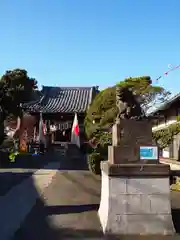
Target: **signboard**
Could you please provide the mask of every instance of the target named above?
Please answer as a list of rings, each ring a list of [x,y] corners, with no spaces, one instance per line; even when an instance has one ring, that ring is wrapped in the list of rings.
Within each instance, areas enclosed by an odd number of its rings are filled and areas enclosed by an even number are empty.
[[[140,149],[140,160],[158,160],[158,147],[156,146],[141,146]]]

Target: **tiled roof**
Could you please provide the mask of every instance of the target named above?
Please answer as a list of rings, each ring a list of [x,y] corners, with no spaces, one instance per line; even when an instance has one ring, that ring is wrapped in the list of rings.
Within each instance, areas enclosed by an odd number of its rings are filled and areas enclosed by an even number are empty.
[[[149,113],[149,116],[156,114],[161,111],[163,111],[169,108],[171,105],[172,104],[175,102],[179,101],[180,99],[180,93],[178,94],[177,94],[162,104],[157,108],[153,111]]]
[[[94,89],[93,87],[49,87],[43,86],[42,92],[42,96],[40,96],[38,100],[23,105],[23,107],[32,112],[37,112],[41,111],[45,113],[53,113],[57,112],[68,113],[72,113],[74,112],[81,113],[85,112],[89,104],[91,103],[92,99],[92,93]]]

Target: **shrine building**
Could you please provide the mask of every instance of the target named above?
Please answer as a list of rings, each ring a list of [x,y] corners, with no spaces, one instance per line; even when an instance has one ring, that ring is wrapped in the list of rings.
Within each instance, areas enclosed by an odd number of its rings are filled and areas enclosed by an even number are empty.
[[[42,114],[43,120],[48,128],[51,135],[52,143],[65,142],[70,142],[71,136],[71,130],[74,118],[75,113],[77,113],[81,140],[83,141],[85,137],[84,132],[84,125],[83,125],[86,112],[93,99],[99,91],[97,87],[55,87],[43,86],[41,91],[40,91],[36,100],[23,104],[24,111],[36,116],[38,120],[41,112]]]

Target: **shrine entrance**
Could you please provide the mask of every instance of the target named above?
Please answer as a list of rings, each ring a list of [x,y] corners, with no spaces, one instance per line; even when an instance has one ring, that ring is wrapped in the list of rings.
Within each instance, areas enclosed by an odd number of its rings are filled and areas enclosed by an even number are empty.
[[[55,131],[54,134],[54,141],[57,142],[70,142],[71,140],[71,128],[70,128],[63,130],[63,129]]]

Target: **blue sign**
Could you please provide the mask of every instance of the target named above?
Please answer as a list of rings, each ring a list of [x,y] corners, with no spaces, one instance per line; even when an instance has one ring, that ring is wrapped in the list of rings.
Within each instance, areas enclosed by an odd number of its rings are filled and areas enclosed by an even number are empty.
[[[141,146],[140,149],[140,159],[143,160],[158,160],[158,147],[156,146]]]

